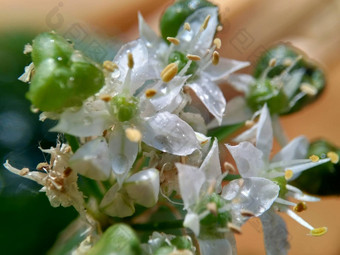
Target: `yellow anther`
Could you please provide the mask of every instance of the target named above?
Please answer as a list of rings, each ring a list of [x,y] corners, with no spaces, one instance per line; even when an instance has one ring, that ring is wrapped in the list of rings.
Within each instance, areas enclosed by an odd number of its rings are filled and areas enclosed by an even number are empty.
[[[172,80],[174,78],[178,71],[178,66],[176,62],[175,63],[171,63],[164,68],[161,73],[161,78],[164,82],[168,82]]]
[[[185,30],[190,31],[191,31],[191,27],[189,23],[185,22],[184,27]]]
[[[250,127],[254,126],[255,122],[252,120],[246,120],[245,125],[247,128],[251,128]]]
[[[290,180],[293,176],[294,174],[292,170],[291,169],[287,169],[285,172],[285,178],[286,180]]]
[[[269,62],[269,66],[272,67],[274,67],[275,66],[277,61],[276,58],[272,58]]]
[[[157,91],[154,89],[147,89],[145,92],[145,96],[148,98],[150,98],[156,95]]]
[[[327,153],[327,157],[330,158],[331,162],[334,164],[335,164],[339,162],[339,155],[336,153],[332,151],[331,151]]]
[[[232,223],[228,222],[227,226],[230,230],[236,234],[241,234],[242,232],[240,227]]]
[[[218,65],[219,61],[219,53],[216,51],[213,52],[212,60],[212,64],[214,65]]]
[[[27,175],[29,173],[29,169],[27,168],[23,168],[19,171],[19,175],[22,176]]]
[[[313,162],[318,162],[319,161],[319,157],[316,155],[312,155],[308,158]]]
[[[249,211],[250,210],[241,209],[240,213],[241,213],[242,216],[247,217],[254,217],[255,216],[253,212]]]
[[[307,206],[305,202],[299,202],[295,207],[294,205],[293,210],[297,212],[301,212],[307,210]]]
[[[300,87],[300,90],[306,94],[310,96],[314,96],[316,95],[318,91],[317,92],[317,88],[313,87],[311,84],[307,83],[302,83]]]
[[[112,72],[116,69],[118,68],[117,64],[111,61],[110,61],[107,60],[103,62],[103,68],[108,71],[111,72]]]
[[[198,61],[201,60],[201,57],[197,55],[189,54],[186,55],[187,59],[194,61]]]
[[[223,26],[219,25],[218,25],[216,30],[219,32],[223,30]]]
[[[204,31],[207,27],[208,24],[211,17],[210,15],[207,15],[201,26],[201,27],[200,31]]]
[[[215,38],[213,42],[217,49],[220,49],[222,45],[221,39],[219,38]]]
[[[138,129],[134,128],[127,128],[126,130],[125,128],[125,133],[127,138],[132,142],[136,142],[136,143],[140,141],[141,141],[142,135],[140,131]]]
[[[128,60],[128,66],[131,70],[134,66],[134,61],[133,56],[131,52],[128,52],[128,56],[127,54]]]
[[[167,40],[175,45],[179,45],[180,44],[180,40],[176,38],[172,37],[167,37]]]
[[[108,102],[113,98],[111,96],[107,94],[102,94],[104,95],[100,95],[100,99],[103,101]]]
[[[284,65],[288,67],[289,66],[293,63],[292,59],[290,58],[285,58],[283,62]]]
[[[327,234],[328,228],[326,227],[321,227],[319,228],[315,228],[310,231],[310,235],[315,236],[321,236],[325,234],[326,232]]]
[[[210,212],[211,213],[215,215],[217,215],[217,207],[216,203],[212,202],[208,203],[206,206],[207,208]]]
[[[224,162],[223,165],[225,170],[231,172],[229,173],[235,174],[236,172],[236,170],[232,164],[228,162]]]

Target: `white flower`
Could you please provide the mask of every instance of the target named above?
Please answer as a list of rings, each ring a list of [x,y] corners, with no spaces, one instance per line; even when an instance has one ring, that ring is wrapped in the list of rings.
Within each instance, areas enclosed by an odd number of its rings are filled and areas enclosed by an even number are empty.
[[[305,159],[309,145],[307,139],[301,136],[294,139],[279,152],[270,161],[270,153],[272,149],[273,137],[273,131],[269,111],[266,104],[261,111],[260,119],[256,125],[239,137],[246,138],[256,137],[256,146],[249,142],[242,142],[238,145],[234,146],[226,145],[233,157],[235,161],[240,174],[243,178],[256,177],[261,177],[278,183],[280,187],[280,195],[275,201],[273,208],[286,212],[291,217],[304,226],[310,229],[312,234],[320,229],[315,229],[292,211],[288,206],[302,206],[298,204],[285,200],[290,197],[303,201],[317,201],[320,199],[305,195],[298,189],[288,184],[286,180],[290,180],[296,177],[303,171],[318,165],[329,161],[329,159],[321,159],[316,162],[310,159]],[[282,236],[283,233],[287,233],[287,231],[276,231],[274,228],[278,225],[285,227],[281,220],[271,212],[262,214],[261,218],[264,226],[268,221],[273,222],[272,227],[268,226],[264,227],[264,232],[267,250],[269,254],[286,254],[288,249],[287,240],[287,236]],[[267,241],[272,240],[275,233],[276,242],[268,243]],[[280,248],[286,247],[285,250]]]
[[[154,65],[163,68],[168,64],[170,55],[174,52],[179,52],[188,58],[188,61],[183,69],[179,73],[180,76],[185,74],[194,60],[197,66],[197,70],[192,74],[193,76],[187,81],[186,85],[190,87],[213,116],[217,119],[218,123],[221,123],[222,117],[226,106],[226,102],[222,92],[217,85],[218,82],[225,79],[230,74],[248,65],[248,63],[224,58],[220,58],[218,52],[214,50],[221,48],[219,39],[213,42],[214,37],[218,23],[218,9],[214,7],[206,7],[196,11],[186,19],[183,25],[179,30],[176,38],[173,39],[177,42],[168,45],[150,29],[150,28],[139,14],[139,24],[140,36],[146,45],[151,59],[154,63]],[[188,30],[188,26],[184,24],[190,24],[190,30]],[[169,103],[169,100],[162,103]]]

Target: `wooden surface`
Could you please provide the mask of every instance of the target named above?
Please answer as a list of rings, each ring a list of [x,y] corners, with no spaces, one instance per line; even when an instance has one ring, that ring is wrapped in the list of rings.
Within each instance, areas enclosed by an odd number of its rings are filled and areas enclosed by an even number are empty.
[[[226,57],[242,60],[252,60],[256,53],[277,42],[290,42],[304,51],[323,66],[327,76],[327,89],[318,102],[291,116],[285,117],[282,122],[287,133],[290,138],[303,134],[312,139],[322,137],[329,139],[340,147],[340,0],[290,0],[284,1],[256,0],[221,0],[213,2],[220,4],[224,29],[219,35],[223,43],[221,54]],[[69,26],[75,23],[80,22],[107,36],[118,36],[124,40],[137,38],[137,11],[140,10],[152,27],[157,29],[157,23],[161,12],[169,1],[141,0],[106,0],[94,2],[89,0],[77,1],[61,1],[33,0],[24,2],[17,0],[8,1],[0,0],[0,29],[4,30],[18,27],[33,28],[41,30],[49,30],[58,25],[58,30],[66,31]],[[307,230],[285,216],[290,234],[291,248],[290,254],[340,254],[340,219],[339,215],[340,201],[339,197],[332,197],[315,204],[310,203],[309,209],[301,215],[315,227],[328,226],[330,232],[321,238],[306,236]],[[242,235],[236,237],[239,254],[264,254],[263,241],[259,224],[255,219],[244,226]]]

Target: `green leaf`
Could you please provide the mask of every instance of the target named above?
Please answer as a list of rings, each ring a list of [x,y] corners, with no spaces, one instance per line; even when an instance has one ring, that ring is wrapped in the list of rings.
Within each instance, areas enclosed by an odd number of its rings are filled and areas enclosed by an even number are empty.
[[[109,255],[107,254],[114,255],[137,255],[141,254],[141,249],[139,241],[136,235],[132,229],[128,226],[124,224],[115,224],[106,230],[101,238],[88,253],[88,255]]]
[[[209,130],[207,134],[207,136],[211,137],[215,137],[219,140],[217,141],[223,141],[235,132],[242,127],[243,127],[244,123],[242,122],[243,123],[239,123],[228,126],[223,126]]]

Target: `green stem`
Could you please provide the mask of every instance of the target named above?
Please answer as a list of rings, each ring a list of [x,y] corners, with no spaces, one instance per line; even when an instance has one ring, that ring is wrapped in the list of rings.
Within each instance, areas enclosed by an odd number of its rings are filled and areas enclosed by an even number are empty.
[[[70,146],[71,146],[73,153],[75,153],[79,148],[80,147],[78,141],[76,137],[68,134],[64,134],[64,136]]]

